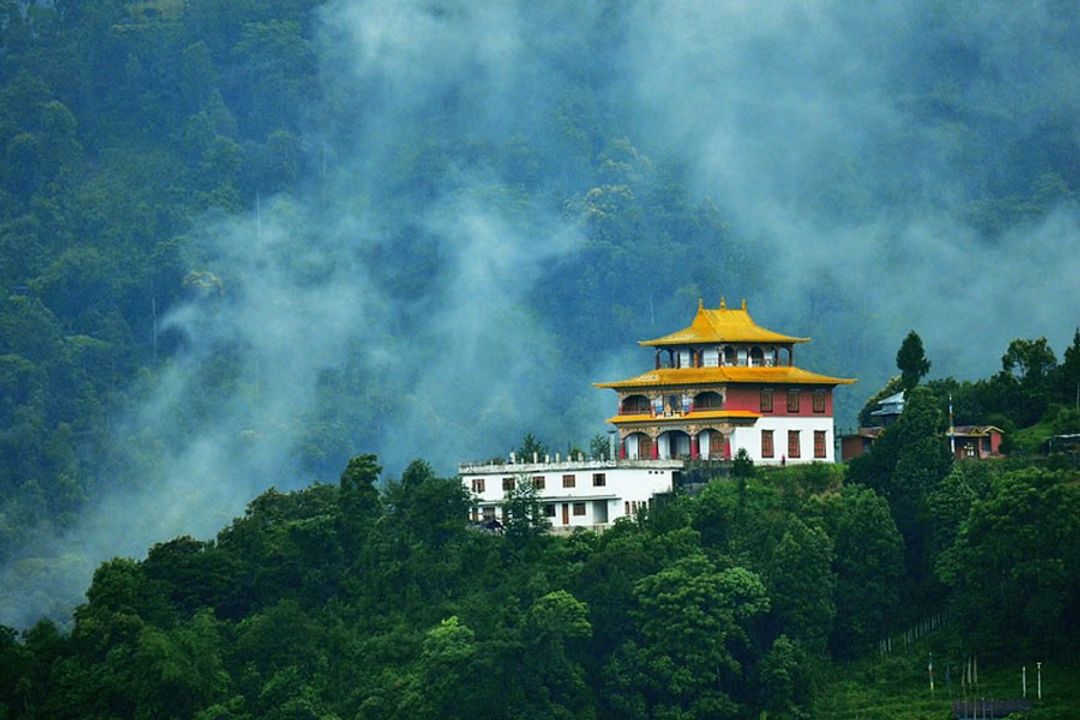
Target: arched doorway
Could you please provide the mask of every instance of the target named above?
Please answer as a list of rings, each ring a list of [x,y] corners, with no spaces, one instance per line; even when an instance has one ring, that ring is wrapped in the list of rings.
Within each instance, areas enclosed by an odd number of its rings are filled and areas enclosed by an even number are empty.
[[[660,459],[667,459],[685,457],[690,457],[691,453],[690,441],[690,437],[686,432],[678,430],[670,430],[661,434],[658,439],[658,455]]]
[[[629,435],[624,439],[625,457],[628,459],[652,459],[653,455],[654,444],[652,438],[645,433],[638,432]]]

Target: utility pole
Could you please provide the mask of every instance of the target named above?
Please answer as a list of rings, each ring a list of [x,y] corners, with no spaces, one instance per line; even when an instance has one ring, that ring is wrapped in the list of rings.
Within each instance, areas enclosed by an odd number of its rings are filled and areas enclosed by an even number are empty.
[[[1037,669],[1037,698],[1041,701],[1041,661],[1036,663]]]
[[[951,391],[948,396],[949,402],[948,410],[949,412],[949,426],[950,448],[951,453],[955,458],[955,428],[954,424],[953,401]]]

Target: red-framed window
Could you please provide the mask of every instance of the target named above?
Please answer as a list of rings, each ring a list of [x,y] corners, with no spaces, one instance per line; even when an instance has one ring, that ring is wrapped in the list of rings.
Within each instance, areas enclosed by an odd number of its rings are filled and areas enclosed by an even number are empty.
[[[773,412],[773,390],[768,388],[760,390],[760,411],[764,413]]]
[[[788,430],[788,458],[800,458],[800,431],[796,430]]]
[[[562,484],[563,488],[574,488],[576,485],[576,476],[572,474],[562,475]]]
[[[790,413],[798,413],[800,410],[800,391],[797,389],[791,389],[787,391],[787,411]]]
[[[826,458],[826,431],[814,431],[814,457],[819,459]]]
[[[825,394],[825,390],[816,390],[813,394],[813,413],[824,413],[826,409]]]
[[[761,430],[761,453],[763,458],[774,458],[774,445],[773,430]]]

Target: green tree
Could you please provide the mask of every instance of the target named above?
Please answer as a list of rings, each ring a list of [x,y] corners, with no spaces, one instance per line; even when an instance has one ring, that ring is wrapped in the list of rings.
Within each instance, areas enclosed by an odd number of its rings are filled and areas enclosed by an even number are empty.
[[[803,649],[782,633],[774,641],[767,655],[763,658],[759,671],[761,696],[759,702],[764,707],[768,717],[798,719],[809,717],[808,708],[811,698],[811,686],[809,668],[811,664]]]
[[[221,698],[228,685],[228,675],[225,670],[222,655],[222,640],[220,623],[207,611],[201,611],[181,627],[165,631],[152,626],[145,627],[141,632],[133,655],[133,669],[132,686],[129,691],[140,717],[171,718],[186,718]]]
[[[916,386],[919,382],[930,370],[931,363],[925,356],[922,340],[913,329],[905,338],[896,356],[896,364],[901,373],[900,387],[906,391]]]
[[[890,630],[899,598],[898,591],[904,575],[904,544],[886,501],[871,489],[855,485],[846,485],[837,493],[827,493],[811,499],[808,510],[811,515],[819,516],[833,544],[835,555],[833,570],[835,581],[834,599],[836,610],[832,632],[829,638],[829,648],[833,658],[848,659],[856,657]]]
[[[740,448],[734,458],[731,470],[731,476],[736,478],[743,483],[754,475],[754,464],[745,448]]]
[[[616,661],[637,665],[646,680],[646,703],[654,705],[654,716],[698,718],[735,716],[739,708],[732,695],[741,683],[742,662],[738,659],[751,640],[746,627],[750,620],[769,609],[769,600],[764,585],[755,573],[740,567],[718,570],[712,561],[699,554],[681,558],[672,565],[639,581],[634,588],[639,608],[635,615],[642,643],[640,648],[628,647]]]
[[[607,433],[597,433],[590,439],[589,446],[589,457],[596,460],[608,460],[612,459],[611,442]]]
[[[994,469],[989,463],[978,461],[955,462],[952,469],[930,493],[927,499],[927,511],[931,533],[931,552],[936,556],[951,546],[955,541],[960,528],[975,503],[986,498],[991,491]]]
[[[471,703],[472,683],[475,679],[472,667],[477,651],[475,632],[455,616],[450,616],[426,632],[422,642],[419,658],[414,670],[407,676],[406,685],[397,709],[400,718],[445,719],[450,720],[475,716],[475,709]]]
[[[1041,337],[1035,340],[1028,340],[1018,339],[1011,341],[1006,352],[1002,358],[1002,370],[1017,378],[1023,386],[1035,388],[1041,386],[1046,380],[1050,372],[1056,365],[1056,358],[1045,337]]]
[[[545,515],[538,491],[528,477],[520,476],[516,480],[513,490],[509,491],[504,500],[504,507],[506,515],[506,537],[510,544],[522,550],[536,550],[544,542],[551,524]]]
[[[520,461],[527,462],[533,462],[534,457],[543,462],[544,458],[548,453],[547,446],[539,440],[531,433],[526,433],[523,437],[520,445],[516,451],[516,456]]]
[[[1066,405],[1071,404],[1075,408],[1080,408],[1080,328],[1077,328],[1070,346],[1065,350],[1061,367],[1061,384],[1062,388],[1061,399]]]
[[[1066,648],[1075,641],[1080,603],[1080,491],[1073,472],[1030,469],[1004,473],[994,484],[987,498],[975,501],[954,542],[938,559],[936,570],[943,581],[950,587],[955,611],[964,629],[974,634],[982,647],[998,647],[1019,637],[1026,642]]]
[[[353,553],[357,551],[364,536],[381,513],[380,496],[375,486],[382,469],[377,463],[377,458],[373,453],[351,457],[339,480],[339,509],[343,544]]]
[[[772,611],[784,633],[818,656],[824,656],[836,609],[834,602],[834,590],[837,580],[833,570],[835,555],[832,541],[823,529],[809,526],[794,516],[775,550],[770,563],[768,588]]]
[[[581,660],[585,649],[584,644],[592,635],[587,606],[565,590],[557,590],[546,594],[535,601],[526,613],[524,630],[525,646],[523,660],[526,672],[526,696],[531,707],[524,712],[533,717],[571,718],[578,717],[592,705]]]
[[[1035,423],[1043,416],[1053,395],[1054,377],[1057,367],[1055,355],[1044,336],[1034,340],[1015,339],[1011,341],[1002,359],[1002,371],[994,377],[999,387],[999,402],[1006,406],[1001,409],[1011,416],[1020,426],[1025,427]]]

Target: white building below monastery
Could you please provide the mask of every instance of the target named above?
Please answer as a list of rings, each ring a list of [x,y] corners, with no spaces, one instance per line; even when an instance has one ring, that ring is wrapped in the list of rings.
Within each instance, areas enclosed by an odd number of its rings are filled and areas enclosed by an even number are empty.
[[[679,459],[606,461],[581,459],[550,462],[514,462],[461,465],[459,474],[465,487],[471,491],[476,502],[472,517],[474,521],[504,521],[504,505],[507,494],[526,482],[535,488],[543,510],[554,531],[571,531],[577,528],[601,530],[623,517],[632,517],[641,509],[650,505],[655,495],[673,491],[685,462]]]

